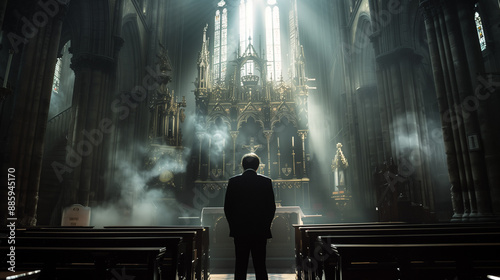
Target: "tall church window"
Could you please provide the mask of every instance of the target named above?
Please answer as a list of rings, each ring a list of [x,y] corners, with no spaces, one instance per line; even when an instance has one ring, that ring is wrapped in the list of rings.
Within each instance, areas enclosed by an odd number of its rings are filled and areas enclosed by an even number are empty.
[[[480,14],[477,12],[475,12],[475,19],[476,27],[478,35],[479,43],[480,43],[481,51],[483,51],[486,49],[487,45],[484,34],[484,31]]]
[[[241,0],[239,8],[239,12],[240,44],[240,48],[243,55],[251,42],[253,35],[254,26],[253,19],[254,15],[253,14],[253,0]],[[241,75],[243,76],[255,73],[254,72],[254,62],[250,60],[244,64],[241,70]]]
[[[57,58],[54,75],[52,89],[52,93],[56,95],[59,94],[60,86],[60,81],[62,69],[62,58]]]
[[[281,63],[281,57],[280,28],[279,9],[276,5],[276,0],[268,0],[268,5],[265,11],[266,37],[266,53],[268,62],[268,79],[278,80],[282,74]]]
[[[223,0],[218,3],[218,8],[216,12],[215,19],[215,24],[214,55],[214,81],[224,81],[226,72],[227,62],[227,11],[226,4],[224,0]]]
[[[49,114],[49,119],[71,106],[72,96],[72,92],[74,81],[74,72],[70,68],[71,59],[72,55],[69,51],[70,46],[71,42],[68,41],[61,50],[61,57],[57,59],[53,78],[52,87],[52,92],[50,101]]]

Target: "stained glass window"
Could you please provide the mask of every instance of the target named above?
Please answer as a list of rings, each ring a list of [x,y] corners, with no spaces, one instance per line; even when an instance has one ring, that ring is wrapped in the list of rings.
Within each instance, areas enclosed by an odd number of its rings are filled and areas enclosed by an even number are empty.
[[[487,45],[484,34],[484,31],[481,18],[479,13],[477,12],[475,12],[475,19],[478,36],[479,42],[480,43],[481,51],[483,51],[486,49]]]
[[[72,55],[69,51],[71,43],[69,40],[62,48],[60,53],[62,56],[56,60],[52,85],[52,90],[50,102],[49,113],[49,118],[51,118],[57,114],[61,112],[71,106],[72,97],[74,80],[74,72],[70,68],[70,63]]]
[[[280,35],[281,37],[280,28],[279,9],[276,5],[275,7],[276,1],[274,0],[267,1],[269,5],[266,9],[265,13],[266,27],[266,52],[268,63],[268,79],[278,80],[281,76],[282,72],[281,65],[281,50]]]
[[[221,0],[218,4],[218,10],[216,11],[214,24],[215,28],[214,35],[214,62],[213,73],[215,81],[224,81],[225,77],[227,58],[227,8],[225,8],[225,1]]]
[[[62,63],[62,58],[57,58],[54,75],[53,81],[52,92],[56,94],[60,93],[59,92],[60,82],[61,73],[62,69],[61,65]]]
[[[227,10],[228,9],[224,8],[222,14],[222,19],[221,26],[222,24],[221,37],[221,70],[220,68],[221,74],[221,80],[225,79],[226,70],[227,58],[227,30],[228,26],[227,21]]]
[[[253,21],[253,0],[241,0],[239,8],[239,13],[240,35],[240,44],[241,54],[244,54],[253,37],[253,28],[254,30]],[[249,75],[254,73],[254,63],[251,59],[242,67],[241,72],[241,76]]]

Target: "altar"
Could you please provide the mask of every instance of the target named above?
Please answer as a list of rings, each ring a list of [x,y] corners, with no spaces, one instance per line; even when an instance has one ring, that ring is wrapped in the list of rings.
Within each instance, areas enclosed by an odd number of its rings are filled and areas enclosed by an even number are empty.
[[[302,220],[305,216],[299,206],[281,206],[276,208],[276,212],[271,227],[273,238],[268,241],[267,252],[267,263],[269,268],[278,269],[274,272],[294,271],[294,237],[293,224],[303,224]],[[234,247],[233,238],[229,237],[229,227],[225,217],[223,207],[206,207],[202,209],[201,218],[201,225],[210,227],[210,240],[211,270],[225,272],[234,268]],[[250,272],[253,265],[249,265]]]

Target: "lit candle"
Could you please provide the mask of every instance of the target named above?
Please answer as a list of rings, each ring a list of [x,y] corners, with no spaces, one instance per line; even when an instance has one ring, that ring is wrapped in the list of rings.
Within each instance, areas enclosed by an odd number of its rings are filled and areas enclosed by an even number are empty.
[[[279,137],[277,137],[277,143],[279,149]]]
[[[292,136],[292,147],[294,147],[294,136]]]

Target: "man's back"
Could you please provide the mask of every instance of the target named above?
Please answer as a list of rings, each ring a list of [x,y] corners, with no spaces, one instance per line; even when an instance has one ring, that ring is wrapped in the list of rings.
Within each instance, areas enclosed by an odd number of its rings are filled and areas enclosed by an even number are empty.
[[[274,216],[275,210],[275,204],[271,178],[266,177],[258,174],[252,170],[246,170],[243,174],[232,177],[229,181],[225,200],[224,209],[230,228],[230,236],[234,237],[257,236],[271,238],[270,226]]]
[[[230,236],[234,237],[235,249],[235,280],[245,280],[246,278],[249,256],[251,253],[255,271],[256,279],[261,280],[268,280],[266,264],[266,251],[267,239],[272,237],[270,228],[276,209],[275,205],[273,188],[271,179],[256,173],[260,163],[260,159],[254,152],[243,156],[242,160],[243,174],[232,177],[228,183],[225,199],[224,210],[230,229]]]

